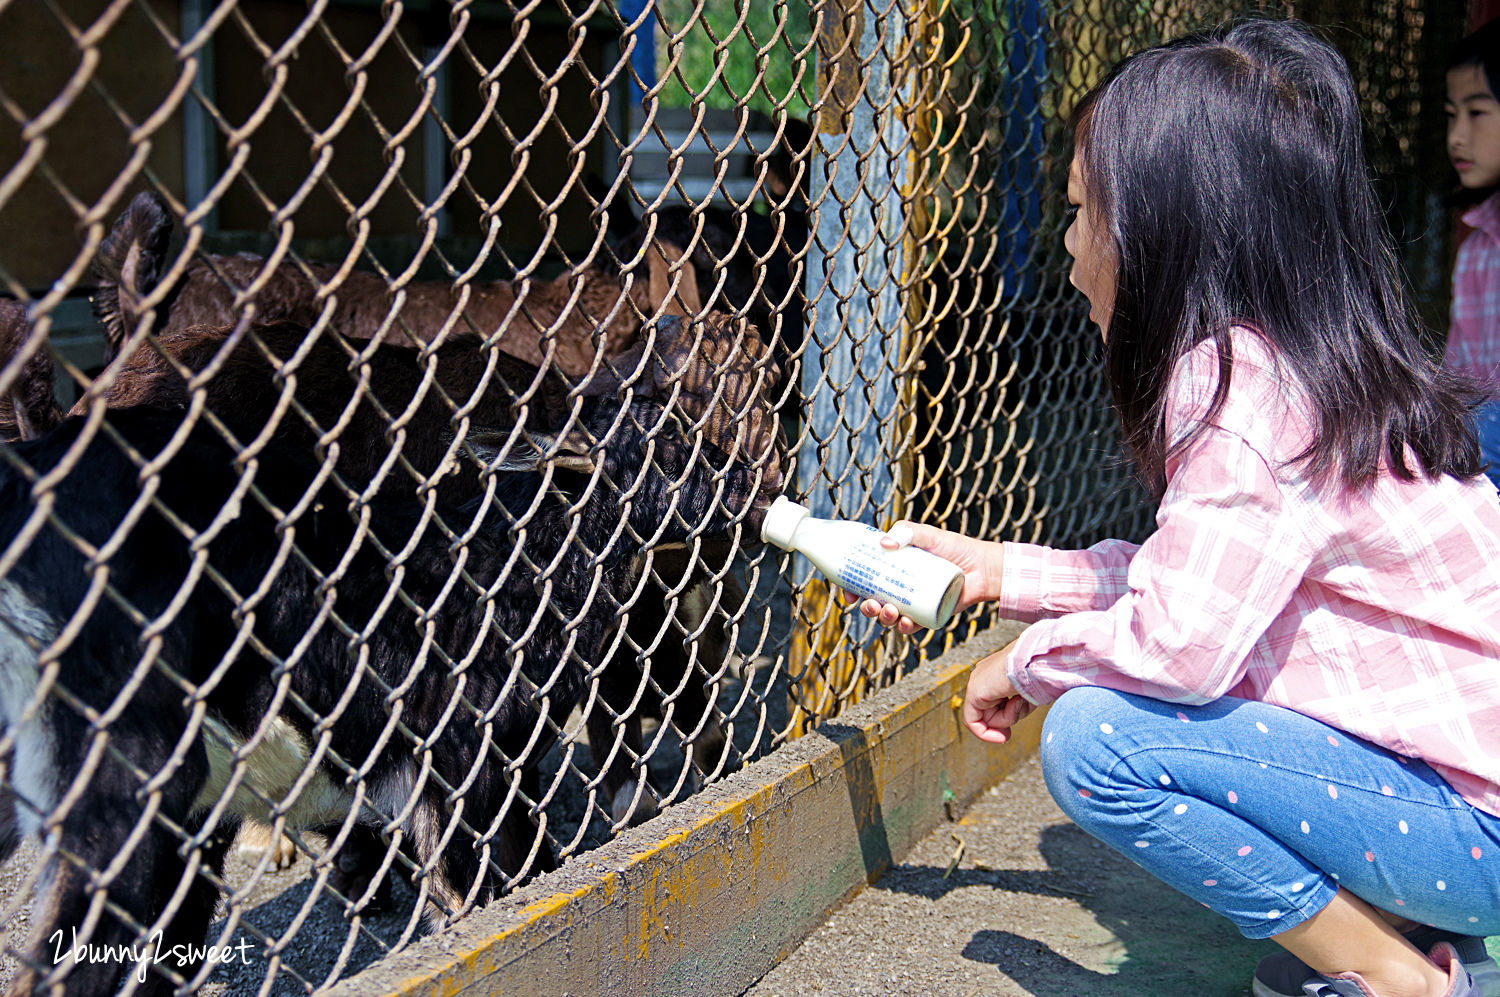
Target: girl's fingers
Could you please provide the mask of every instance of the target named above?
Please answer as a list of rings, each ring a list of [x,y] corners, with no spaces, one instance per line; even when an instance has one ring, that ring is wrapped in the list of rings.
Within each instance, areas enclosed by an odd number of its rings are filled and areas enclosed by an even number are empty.
[[[1007,721],[1000,706],[973,710],[965,710],[965,723],[972,734],[981,740],[989,743],[1004,744],[1009,738],[1012,724]]]
[[[977,737],[987,742],[1004,743],[1009,739],[1011,727],[1033,710],[1032,704],[1018,695],[1007,674],[1009,658],[1015,645],[1012,643],[976,662],[966,689],[962,717],[965,726]]]
[[[859,611],[866,617],[875,620],[885,627],[895,627],[902,633],[908,635],[914,634],[921,627],[914,620],[901,614],[895,606],[882,603],[874,599],[866,599],[859,603]]]
[[[915,531],[912,524],[905,521],[899,521],[891,527],[879,541],[881,546],[886,549],[892,550],[911,545],[915,539]]]
[[[1034,710],[1034,706],[1030,702],[1019,696],[1015,696],[1003,703],[1000,708],[1002,723],[1007,729],[1022,720]]]
[[[1009,740],[1010,733],[1010,727],[1001,728],[992,726],[988,723],[971,721],[968,725],[970,732],[979,739],[989,743],[1002,744]]]
[[[992,707],[965,711],[965,723],[969,730],[981,740],[992,743],[1002,744],[1009,740],[1013,726],[1035,709],[1030,702],[1018,696],[1014,696]]]

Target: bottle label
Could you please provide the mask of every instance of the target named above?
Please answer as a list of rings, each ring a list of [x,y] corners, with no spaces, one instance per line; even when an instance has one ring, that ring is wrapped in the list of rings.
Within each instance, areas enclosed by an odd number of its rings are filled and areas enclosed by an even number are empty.
[[[833,578],[840,587],[864,596],[880,598],[888,602],[909,604],[916,592],[912,579],[893,556],[901,552],[884,550],[879,543],[884,531],[860,523],[867,532],[851,543]]]

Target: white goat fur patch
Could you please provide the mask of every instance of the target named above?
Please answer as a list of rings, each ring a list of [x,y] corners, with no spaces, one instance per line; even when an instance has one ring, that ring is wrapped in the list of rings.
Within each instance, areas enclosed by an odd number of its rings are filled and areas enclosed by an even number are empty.
[[[54,641],[57,631],[56,621],[29,599],[25,592],[9,580],[0,580],[0,723],[15,742],[14,754],[10,760],[10,780],[15,794],[17,827],[25,835],[35,834],[41,826],[43,816],[53,810],[58,798],[58,780],[51,735],[45,721],[51,703],[43,702],[28,715],[24,715],[37,691],[39,680],[38,662],[39,650]]]
[[[265,734],[241,763],[246,771],[232,794],[229,810],[236,815],[265,818],[270,804],[279,804],[291,795],[310,758],[310,748],[306,738],[279,716],[271,720]],[[197,812],[211,808],[223,794],[235,769],[234,755],[244,747],[246,740],[211,715],[205,719],[202,737],[209,764],[209,775],[192,808]],[[293,826],[302,827],[337,819],[347,813],[350,795],[332,784],[321,767],[303,788],[285,816]]]
[[[265,734],[241,764],[247,769],[231,798],[229,813],[264,821],[268,818],[269,799],[274,805],[288,799],[309,763],[311,752],[308,740],[280,716],[273,718]],[[302,828],[343,821],[353,803],[353,791],[331,780],[326,771],[320,766],[284,814],[289,827]],[[242,749],[246,740],[213,716],[205,719],[203,738],[211,771],[193,806],[195,813],[211,809],[225,791],[235,766],[233,755]],[[404,765],[394,776],[368,788],[373,804],[390,816],[404,808],[412,790],[413,773]],[[360,817],[362,823],[383,824],[387,819],[367,810]]]

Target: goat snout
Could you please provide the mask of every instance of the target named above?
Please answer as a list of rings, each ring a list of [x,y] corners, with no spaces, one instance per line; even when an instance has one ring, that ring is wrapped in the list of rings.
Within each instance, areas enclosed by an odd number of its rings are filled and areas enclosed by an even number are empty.
[[[766,515],[772,503],[785,490],[778,474],[774,487],[769,481],[763,480],[761,488],[756,492],[749,504],[745,507],[742,518],[745,543],[758,544],[761,540],[761,529]]]

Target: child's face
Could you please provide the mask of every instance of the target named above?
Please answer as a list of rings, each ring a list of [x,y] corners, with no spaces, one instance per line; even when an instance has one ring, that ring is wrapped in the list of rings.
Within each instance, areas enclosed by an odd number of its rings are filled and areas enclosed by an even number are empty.
[[[1087,194],[1081,175],[1079,157],[1075,154],[1070,167],[1067,188],[1067,201],[1078,209],[1065,233],[1065,248],[1074,259],[1069,279],[1074,286],[1084,293],[1090,303],[1090,318],[1100,329],[1102,335],[1106,335],[1114,304],[1116,283],[1116,259],[1108,232],[1099,230],[1086,199]]]
[[[1471,65],[1453,69],[1447,75],[1447,100],[1444,105],[1448,116],[1447,149],[1462,186],[1471,189],[1481,189],[1500,184],[1500,103],[1491,91],[1481,66]]]

